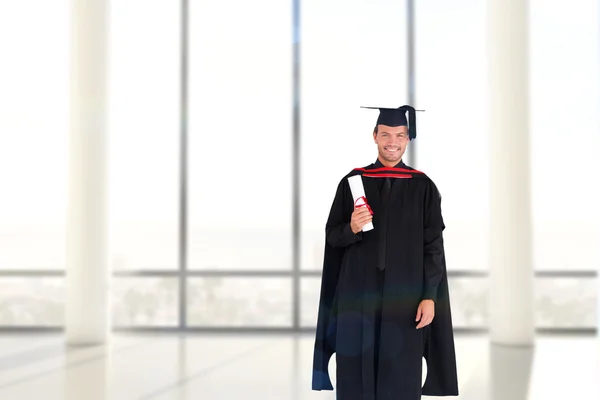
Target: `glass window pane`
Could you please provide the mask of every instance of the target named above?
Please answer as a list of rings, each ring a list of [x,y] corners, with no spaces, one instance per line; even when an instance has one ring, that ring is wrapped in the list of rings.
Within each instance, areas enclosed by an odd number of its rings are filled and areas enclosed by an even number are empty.
[[[24,277],[1,277],[0,282],[0,326],[47,326],[58,327],[64,325],[65,285],[64,278],[46,277],[42,278]]]
[[[113,326],[118,327],[161,326],[178,326],[178,279],[167,277],[119,277],[112,280],[112,308]]]
[[[536,278],[535,291],[536,326],[542,328],[595,328],[597,323],[598,295],[597,279],[591,278],[545,278]]]
[[[110,153],[111,265],[114,269],[174,269],[178,267],[179,139],[180,47],[180,11],[179,2],[161,0],[149,2],[138,0],[120,0],[111,5],[109,60],[110,76],[109,98],[110,112]]]
[[[534,227],[535,232],[534,245],[535,267],[539,270],[595,270],[600,256],[600,211],[597,205],[597,179],[592,178],[593,172],[600,170],[597,153],[600,146],[599,124],[600,54],[600,37],[597,32],[600,21],[600,9],[597,1],[581,1],[569,3],[569,10],[565,13],[564,2],[557,0],[532,0],[530,21],[531,41],[531,118],[532,184]]]
[[[487,254],[489,198],[488,192],[489,172],[488,161],[487,108],[486,53],[485,0],[430,0],[416,2],[416,32],[415,37],[416,59],[416,105],[426,111],[418,114],[418,136],[414,143],[416,147],[416,168],[423,171],[431,177],[441,191],[443,213],[446,224],[445,243],[449,269],[472,270],[484,270],[488,268]]]
[[[372,136],[374,125],[378,114],[377,110],[364,110],[360,106],[384,106],[397,107],[407,103],[407,90],[406,1],[369,2],[368,7],[362,2],[339,0],[302,0],[301,85],[301,157],[301,202],[302,206],[301,221],[301,263],[303,269],[322,269],[324,228],[337,186],[342,177],[355,167],[361,167],[376,161],[377,149]]]
[[[0,55],[2,62],[0,81],[0,179],[2,183],[2,195],[0,202],[0,269],[64,269],[65,263],[64,255],[66,218],[64,205],[67,193],[67,153],[69,94],[69,50],[70,2],[65,0],[48,1],[44,0],[0,1]]]
[[[211,277],[209,278],[189,278],[188,295],[188,321],[190,326],[231,326],[244,327],[248,326],[271,327],[289,327],[292,323],[292,282],[290,278],[278,278],[274,277],[264,278],[249,277],[245,278],[219,277]]]
[[[190,234],[189,255],[190,269],[291,269],[292,166],[291,155],[292,123],[292,53],[291,2],[276,0],[238,0],[223,2],[193,0],[190,4],[190,133],[189,151],[190,161],[190,194],[189,198]]]
[[[321,277],[304,277],[301,281],[301,311],[300,319],[302,327],[315,327],[317,323],[319,300],[321,285]]]
[[[467,277],[449,277],[449,285],[452,317],[454,326],[460,328],[484,328],[488,326],[488,301],[489,281],[487,278]]]

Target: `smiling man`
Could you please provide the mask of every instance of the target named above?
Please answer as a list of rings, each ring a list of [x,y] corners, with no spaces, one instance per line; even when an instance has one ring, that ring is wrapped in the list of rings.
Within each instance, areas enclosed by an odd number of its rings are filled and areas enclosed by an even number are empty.
[[[454,343],[442,232],[445,228],[441,211],[441,197],[433,181],[423,173],[405,165],[402,158],[409,144],[416,136],[415,109],[409,105],[395,109],[381,108],[372,137],[379,153],[376,162],[363,168],[356,168],[340,180],[326,225],[326,240],[313,364],[312,390],[334,390],[328,372],[329,360],[336,353],[336,399],[341,400],[417,400],[423,395],[442,396],[458,396],[458,390]],[[361,175],[368,206],[355,206],[347,177]],[[422,388],[422,359],[427,361],[427,377]],[[375,228],[362,233],[362,228],[370,221]],[[411,125],[405,116],[408,110]]]

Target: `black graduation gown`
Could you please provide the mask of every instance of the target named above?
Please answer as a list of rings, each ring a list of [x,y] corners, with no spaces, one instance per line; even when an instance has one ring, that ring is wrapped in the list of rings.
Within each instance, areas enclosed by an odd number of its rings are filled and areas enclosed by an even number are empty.
[[[440,396],[458,396],[456,363],[449,294],[442,232],[445,228],[441,212],[441,197],[434,183],[423,173],[401,164],[393,168],[384,168],[378,163],[355,169],[340,180],[327,222],[325,250],[313,361],[312,390],[334,390],[328,372],[328,364],[332,356],[336,353],[336,392],[338,400],[379,400],[383,399],[406,400],[420,399],[421,395]],[[373,230],[354,235],[349,226],[354,204],[347,177],[361,174],[367,200],[373,212]],[[417,330],[416,312],[422,299],[435,300],[435,314],[432,324]],[[387,224],[382,224],[382,211],[378,187],[382,177],[393,177],[394,181],[389,197],[387,211]],[[379,239],[382,227],[386,227],[385,269],[383,273],[378,269]],[[422,388],[422,357],[427,361],[427,377]],[[380,314],[380,324],[376,330],[378,307]],[[374,363],[378,361],[377,376]],[[378,347],[378,358],[374,352]]]

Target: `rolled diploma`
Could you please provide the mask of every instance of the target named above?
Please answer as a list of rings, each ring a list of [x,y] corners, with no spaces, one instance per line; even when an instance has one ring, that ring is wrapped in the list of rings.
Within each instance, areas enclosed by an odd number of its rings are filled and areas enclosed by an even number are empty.
[[[366,198],[362,181],[362,175],[355,175],[348,178],[348,180],[353,197],[353,201],[356,206],[365,206],[365,202],[361,199],[357,204],[357,199],[363,196]],[[365,232],[374,229],[372,222],[370,222],[363,226],[362,231]]]

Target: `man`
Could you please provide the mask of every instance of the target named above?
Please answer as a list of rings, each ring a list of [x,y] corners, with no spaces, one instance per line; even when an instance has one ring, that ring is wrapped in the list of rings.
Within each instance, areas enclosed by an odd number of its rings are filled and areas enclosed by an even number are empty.
[[[336,394],[338,400],[417,400],[423,395],[442,396],[458,395],[455,354],[442,232],[445,228],[441,212],[441,198],[435,184],[423,173],[405,165],[401,159],[410,141],[416,137],[415,108],[405,105],[397,109],[379,108],[380,113],[372,136],[379,152],[376,162],[348,173],[339,183],[326,225],[326,240],[313,364],[312,390],[334,390],[327,369],[332,355],[336,353]],[[361,174],[367,206],[355,206],[347,177]],[[422,358],[427,361],[427,377],[422,388]],[[371,221],[375,229],[362,232],[362,228]],[[409,111],[410,127],[405,112]]]

